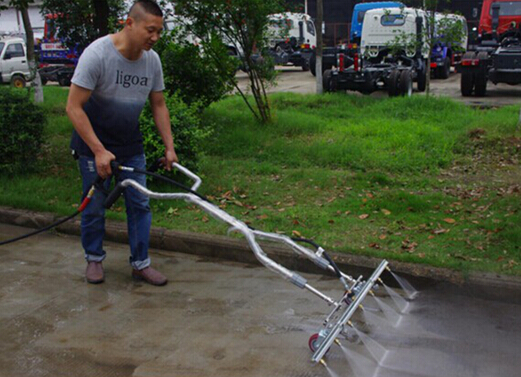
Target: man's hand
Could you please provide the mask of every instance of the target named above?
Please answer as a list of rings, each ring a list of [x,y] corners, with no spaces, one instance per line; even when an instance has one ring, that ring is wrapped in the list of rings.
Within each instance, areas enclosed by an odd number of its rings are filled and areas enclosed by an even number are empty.
[[[163,163],[164,166],[167,171],[171,171],[172,167],[172,165],[174,162],[178,162],[178,158],[176,154],[174,149],[168,150],[169,149],[165,150],[165,157]]]
[[[112,171],[109,163],[117,158],[108,150],[105,149],[95,154],[95,161],[97,174],[102,178],[105,179],[112,175]]]

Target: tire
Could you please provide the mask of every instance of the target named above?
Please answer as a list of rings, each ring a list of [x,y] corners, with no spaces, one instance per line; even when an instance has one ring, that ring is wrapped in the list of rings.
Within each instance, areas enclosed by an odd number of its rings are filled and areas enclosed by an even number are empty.
[[[473,72],[465,72],[465,71],[461,73],[460,86],[461,94],[466,97],[471,96],[474,89],[475,83],[475,77]],[[463,55],[462,60],[473,59],[475,54],[473,53],[475,52],[467,52]]]
[[[444,66],[441,67],[437,69],[437,77],[441,79],[447,79],[450,75],[450,73],[451,61],[449,57],[446,57],[444,61]]]
[[[471,96],[474,89],[475,82],[474,75],[473,73],[469,72],[462,72],[461,74],[461,78],[460,87],[462,96],[466,97]]]
[[[20,75],[16,75],[11,78],[11,85],[16,88],[24,88],[26,85],[26,81],[24,77]]]
[[[45,86],[48,81],[46,78],[41,77],[40,80],[41,78],[41,82],[42,86]]]
[[[409,97],[412,96],[413,86],[411,71],[406,69],[401,72],[400,76],[399,85],[398,84],[399,89],[398,93],[400,95]]]
[[[399,93],[399,89],[400,71],[397,69],[393,69],[390,74],[388,80],[387,84],[388,86],[388,93],[389,97],[394,97],[398,95]]]
[[[304,59],[303,58],[302,68],[303,72],[304,70],[305,72],[310,70],[310,62],[308,60]]]
[[[334,92],[335,90],[333,79],[332,72],[331,70],[325,70],[323,74],[323,91],[326,92]]]
[[[316,76],[316,56],[314,53],[310,58],[309,65],[310,71],[313,76]]]
[[[419,92],[423,92],[426,90],[427,76],[427,63],[426,61],[423,65],[423,69],[422,71],[418,71],[417,82],[417,89]]]
[[[484,71],[481,67],[481,61],[487,59],[488,59],[488,54],[485,52],[479,52],[476,58],[480,60],[480,66],[475,76],[475,95],[481,97],[485,96],[486,95],[487,85],[487,78],[486,71]]]

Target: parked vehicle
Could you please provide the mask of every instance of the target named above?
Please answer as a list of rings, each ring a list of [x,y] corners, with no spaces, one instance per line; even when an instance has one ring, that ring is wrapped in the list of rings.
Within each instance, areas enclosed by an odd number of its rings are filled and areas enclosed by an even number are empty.
[[[438,27],[441,22],[445,21],[453,23],[459,23],[461,26],[463,36],[459,42],[455,43],[447,43],[442,41],[443,35],[443,30],[435,30],[435,40],[431,53],[431,70],[435,77],[441,79],[447,79],[450,74],[450,67],[456,64],[459,64],[464,53],[466,52],[468,43],[468,32],[466,19],[462,15],[435,13],[435,22]]]
[[[356,4],[353,9],[349,39],[349,43],[333,47],[324,47],[322,54],[322,72],[337,66],[338,60],[338,54],[343,54],[352,58],[353,58],[355,53],[358,52],[362,33],[363,20],[366,12],[373,9],[402,8],[406,6],[400,2],[386,1],[384,2],[373,2]],[[310,69],[312,74],[316,76],[316,55],[314,50],[310,59]],[[347,63],[349,60],[345,60]]]
[[[30,70],[27,58],[27,50],[25,42],[22,38],[8,38],[0,39],[0,83],[9,83],[15,87],[21,88],[25,87],[27,81],[30,80],[31,76]]]
[[[429,52],[423,31],[427,25],[426,13],[422,10],[411,8],[394,8],[392,9],[375,9],[365,12],[361,41],[360,53],[355,53],[353,58],[339,54],[338,69],[325,70],[323,78],[323,87],[325,91],[353,90],[368,94],[381,89],[387,90],[390,96],[412,94],[413,81],[417,82],[418,91],[425,91],[427,69],[426,64]],[[413,47],[408,45],[389,47],[398,33],[415,36],[416,40]],[[348,64],[344,63],[346,59],[351,61]],[[346,64],[349,68],[344,68]]]
[[[58,31],[55,26],[55,21],[58,15],[50,14],[45,16],[45,24],[42,38],[38,42],[34,47],[39,59],[39,72],[43,86],[47,81],[56,81],[62,86],[70,86],[72,77],[76,66],[82,51],[78,46],[68,47],[64,41],[57,37]]]
[[[316,46],[316,31],[314,23],[309,15],[300,13],[283,13],[270,15],[269,33],[271,34],[270,39],[270,51],[276,65],[284,65],[291,64],[295,66],[300,66],[305,71],[309,70],[310,66],[310,58]]]
[[[463,56],[461,64],[461,92],[463,96],[471,96],[473,92],[477,96],[485,96],[489,79],[493,84],[502,83],[516,85],[521,83],[521,0],[514,1],[498,0],[484,0],[480,19],[478,40],[474,51],[469,51]]]

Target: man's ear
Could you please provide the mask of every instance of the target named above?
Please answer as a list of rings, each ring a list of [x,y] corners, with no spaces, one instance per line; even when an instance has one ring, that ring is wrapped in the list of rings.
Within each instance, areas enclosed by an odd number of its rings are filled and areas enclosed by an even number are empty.
[[[131,17],[127,17],[127,19],[125,21],[125,26],[131,28],[135,24],[135,20]]]

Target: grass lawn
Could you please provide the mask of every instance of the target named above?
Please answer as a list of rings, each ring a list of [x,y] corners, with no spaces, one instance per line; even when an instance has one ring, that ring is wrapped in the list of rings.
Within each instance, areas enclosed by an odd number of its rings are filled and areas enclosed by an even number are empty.
[[[521,189],[520,178],[521,132],[517,127],[519,107],[484,110],[473,109],[450,100],[424,97],[377,99],[365,96],[339,94],[315,95],[275,94],[270,97],[275,116],[274,122],[266,126],[256,124],[240,99],[233,96],[212,106],[204,113],[204,122],[215,130],[206,144],[199,171],[203,179],[202,192],[231,214],[259,229],[312,238],[329,250],[453,268],[465,271],[478,270],[521,275]],[[0,205],[69,214],[77,205],[81,192],[80,179],[75,162],[69,155],[68,143],[72,127],[63,110],[68,91],[57,87],[45,87],[45,106],[49,114],[44,148],[35,161],[38,172],[17,177],[0,177]],[[180,202],[153,201],[154,224],[169,228],[224,235],[226,227],[191,205]],[[124,220],[124,208],[118,207],[107,216]]]

